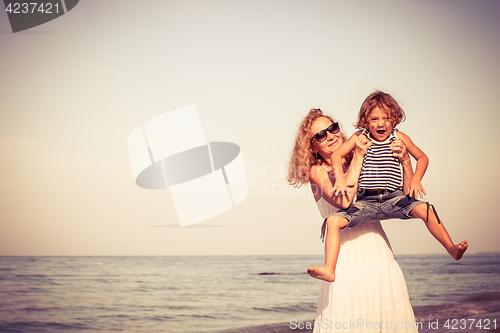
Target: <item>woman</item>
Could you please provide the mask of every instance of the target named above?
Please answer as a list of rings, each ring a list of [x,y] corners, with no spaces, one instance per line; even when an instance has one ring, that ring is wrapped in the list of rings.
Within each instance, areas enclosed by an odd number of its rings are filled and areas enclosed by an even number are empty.
[[[401,269],[395,260],[389,242],[379,221],[375,221],[340,231],[341,247],[336,268],[336,282],[322,282],[316,317],[314,332],[378,332],[382,331],[393,332],[418,332],[414,324],[414,315],[409,299],[405,281]],[[323,217],[340,208],[346,208],[353,202],[356,191],[358,178],[364,155],[370,144],[366,137],[360,136],[354,151],[342,162],[350,190],[345,196],[333,196],[333,188],[335,180],[331,171],[330,156],[332,152],[339,148],[346,139],[335,121],[318,109],[312,109],[304,119],[299,128],[289,167],[288,182],[297,187],[310,182],[319,209]],[[412,173],[411,166],[405,147],[400,141],[394,145],[393,150],[402,163],[405,184],[411,180]],[[322,232],[323,237],[325,232],[323,225]]]

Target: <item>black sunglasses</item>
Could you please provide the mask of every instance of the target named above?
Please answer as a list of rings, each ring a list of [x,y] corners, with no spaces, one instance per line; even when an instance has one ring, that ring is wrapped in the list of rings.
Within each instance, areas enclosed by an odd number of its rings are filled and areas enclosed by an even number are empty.
[[[334,122],[336,123],[333,123],[327,128],[318,132],[311,138],[311,143],[313,139],[315,139],[319,142],[322,142],[326,140],[328,135],[327,136],[327,131],[333,134],[335,134],[339,132],[340,131],[340,127],[338,122]]]

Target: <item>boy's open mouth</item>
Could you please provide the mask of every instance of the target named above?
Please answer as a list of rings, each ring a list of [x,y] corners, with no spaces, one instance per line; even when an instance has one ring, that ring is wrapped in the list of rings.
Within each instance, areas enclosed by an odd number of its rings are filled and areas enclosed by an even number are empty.
[[[385,134],[386,130],[377,130],[377,132],[380,136],[381,135]]]

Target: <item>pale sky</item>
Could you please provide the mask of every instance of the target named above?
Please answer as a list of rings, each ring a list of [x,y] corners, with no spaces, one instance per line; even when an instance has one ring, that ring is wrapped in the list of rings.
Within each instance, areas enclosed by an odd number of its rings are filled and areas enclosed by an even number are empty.
[[[312,107],[319,107],[340,121],[347,135],[353,134],[358,109],[366,96],[378,88],[392,94],[406,111],[407,121],[398,126],[431,158],[423,183],[429,201],[435,205],[455,243],[467,238],[470,252],[499,251],[500,222],[495,210],[500,182],[498,141],[500,74],[500,2],[495,0],[391,1],[175,1],[85,0],[61,18],[13,35],[2,3],[0,7],[0,255],[226,255],[323,254],[319,236],[322,220],[307,186],[298,191],[287,184],[284,172],[299,122]],[[163,227],[179,224],[169,190],[145,190],[135,185],[128,153],[127,138],[133,129],[157,115],[195,103],[208,141],[230,141],[240,145],[249,181],[249,196],[234,209],[189,228]],[[446,253],[419,220],[382,222],[396,254]]]

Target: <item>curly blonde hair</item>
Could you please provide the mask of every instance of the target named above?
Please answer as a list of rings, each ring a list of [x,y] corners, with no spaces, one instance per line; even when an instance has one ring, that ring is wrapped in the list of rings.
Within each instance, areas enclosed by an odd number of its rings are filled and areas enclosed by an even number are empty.
[[[321,165],[325,163],[323,157],[319,154],[313,154],[311,140],[314,134],[310,133],[310,129],[315,120],[321,117],[327,118],[333,123],[336,121],[328,115],[324,114],[321,109],[312,108],[300,124],[298,130],[291,156],[288,165],[288,171],[287,180],[290,184],[297,188],[309,182],[309,170],[314,165]],[[349,164],[352,159],[352,151],[345,157]],[[343,132],[340,133],[345,143],[347,139]]]

